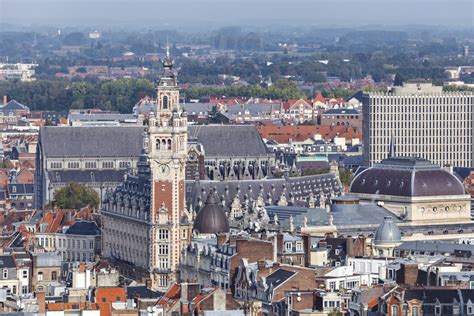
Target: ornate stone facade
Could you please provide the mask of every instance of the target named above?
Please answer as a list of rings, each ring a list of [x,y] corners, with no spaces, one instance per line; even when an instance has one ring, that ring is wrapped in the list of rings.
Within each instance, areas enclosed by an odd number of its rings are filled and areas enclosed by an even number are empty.
[[[108,193],[103,213],[104,217],[104,235],[110,235],[104,239],[104,254],[123,262],[130,267],[135,267],[147,272],[152,288],[164,290],[178,279],[178,268],[182,248],[186,247],[190,238],[189,216],[185,209],[185,165],[188,157],[187,144],[187,116],[179,104],[179,92],[171,58],[167,55],[163,62],[164,72],[158,84],[157,102],[155,111],[150,114],[147,129],[143,136],[143,150],[138,165],[138,174],[127,178],[117,190]]]

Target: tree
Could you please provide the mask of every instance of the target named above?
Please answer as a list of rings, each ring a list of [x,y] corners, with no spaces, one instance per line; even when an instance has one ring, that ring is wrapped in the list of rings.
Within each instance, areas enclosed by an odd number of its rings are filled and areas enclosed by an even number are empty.
[[[341,182],[344,186],[348,186],[351,184],[353,176],[351,170],[343,168],[340,168],[339,171],[339,177]]]
[[[60,208],[69,209],[80,209],[87,206],[94,208],[98,207],[100,202],[98,194],[91,188],[76,182],[70,182],[64,187],[55,192],[54,199],[51,204]]]
[[[403,85],[403,81],[405,80],[401,74],[397,73],[396,74],[394,80],[394,86],[401,86]]]

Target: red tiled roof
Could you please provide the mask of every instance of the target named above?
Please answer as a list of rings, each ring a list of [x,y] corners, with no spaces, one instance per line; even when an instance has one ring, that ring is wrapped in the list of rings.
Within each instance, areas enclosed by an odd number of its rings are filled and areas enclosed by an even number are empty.
[[[321,92],[322,91],[318,91],[314,99],[314,102],[318,102],[325,103],[326,101]]]
[[[331,140],[338,135],[341,137],[350,138],[362,138],[360,131],[357,131],[354,127],[340,126],[322,126],[318,125],[312,126],[304,126],[300,125],[296,126],[283,126],[267,125],[265,126],[257,126],[257,129],[262,137],[268,140],[273,140],[279,143],[288,143],[290,139],[293,141],[303,141],[314,136],[314,135],[319,134],[325,139]]]
[[[167,306],[167,307],[175,305],[179,300],[181,296],[181,286],[178,284],[174,284],[158,301],[158,305]]]

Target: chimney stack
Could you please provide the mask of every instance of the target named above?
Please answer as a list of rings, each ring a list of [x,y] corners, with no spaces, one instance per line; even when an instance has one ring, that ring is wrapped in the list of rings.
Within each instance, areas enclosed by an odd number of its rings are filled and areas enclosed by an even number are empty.
[[[6,105],[8,103],[8,99],[7,95],[4,95],[3,98],[3,105]]]

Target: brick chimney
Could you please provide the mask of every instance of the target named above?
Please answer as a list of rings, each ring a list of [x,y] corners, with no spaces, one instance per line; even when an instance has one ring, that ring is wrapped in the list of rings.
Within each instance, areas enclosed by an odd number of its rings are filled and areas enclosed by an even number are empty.
[[[400,269],[396,272],[396,283],[401,284],[409,286],[414,286],[417,284],[418,276],[418,265],[414,263],[403,263],[400,265]]]
[[[3,105],[6,105],[8,103],[8,99],[7,95],[4,95],[3,98]]]
[[[45,297],[45,293],[44,291],[40,291],[36,293],[36,298],[38,306],[38,313],[45,313],[46,308]]]

